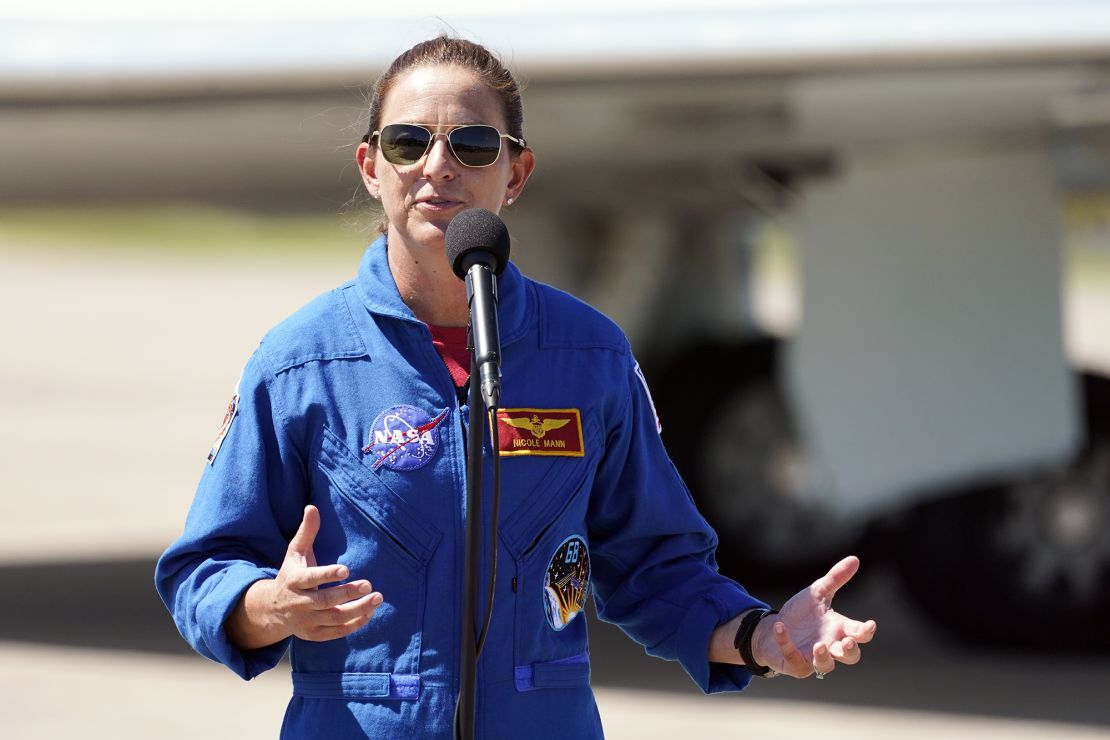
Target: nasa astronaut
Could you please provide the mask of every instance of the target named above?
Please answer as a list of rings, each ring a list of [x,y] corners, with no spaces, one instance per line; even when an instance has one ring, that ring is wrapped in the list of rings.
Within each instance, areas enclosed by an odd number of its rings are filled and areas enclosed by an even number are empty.
[[[318,298],[268,333],[248,362],[204,469],[183,533],[157,563],[156,585],[186,641],[247,680],[290,658],[293,690],[281,736],[450,738],[458,685],[468,410],[467,298],[444,256],[444,230],[460,210],[479,206],[496,212],[519,197],[536,163],[523,137],[520,92],[511,76],[488,50],[470,42],[440,36],[400,55],[374,88],[369,133],[355,154],[363,182],[386,214],[382,234],[366,251],[355,279]],[[775,612],[715,569],[715,534],[698,513],[664,449],[647,386],[621,330],[582,301],[526,278],[510,264],[498,284],[504,389],[497,418],[502,458],[500,551],[490,635],[478,663],[477,737],[594,738],[603,734],[593,695],[583,606],[592,595],[600,617],[616,623],[652,655],[679,662],[703,692],[740,690],[754,675],[824,676],[839,663],[856,663],[876,624],[848,619],[831,609],[832,596],[857,570],[858,560],[847,558]]]

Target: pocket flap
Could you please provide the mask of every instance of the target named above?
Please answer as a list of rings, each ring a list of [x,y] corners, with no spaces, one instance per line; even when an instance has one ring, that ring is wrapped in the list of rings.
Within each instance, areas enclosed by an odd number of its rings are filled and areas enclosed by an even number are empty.
[[[417,700],[420,695],[421,682],[419,674],[355,673],[315,673],[293,672],[293,695],[308,698],[326,698],[367,699],[382,698],[408,700]]]
[[[333,432],[324,428],[319,460],[321,469],[353,503],[393,538],[422,565],[426,565],[443,535],[439,530],[427,524],[413,511],[408,503],[360,461]],[[374,479],[373,489],[368,484],[368,479]]]
[[[590,668],[588,652],[569,658],[515,667],[515,685],[518,691],[528,691],[536,689],[569,688],[588,686],[590,682]]]
[[[589,450],[589,442],[597,439],[600,432],[594,412],[586,412],[582,424],[588,452],[582,457],[534,457],[535,462],[543,461],[550,466],[548,472],[535,488],[528,494],[527,501],[502,522],[500,529],[502,540],[516,558],[523,557],[544,531],[565,509],[578,491],[595,461]]]

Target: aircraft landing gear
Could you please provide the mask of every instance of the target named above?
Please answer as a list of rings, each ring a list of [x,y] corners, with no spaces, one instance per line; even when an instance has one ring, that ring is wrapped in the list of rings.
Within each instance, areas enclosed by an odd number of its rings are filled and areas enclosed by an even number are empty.
[[[909,597],[928,615],[955,637],[982,644],[1051,649],[1110,648],[1110,492],[1110,381],[1089,375],[1084,380],[1087,413],[1088,443],[1072,464],[1063,469],[972,490],[924,504],[909,512],[900,524],[896,561]]]
[[[779,344],[771,339],[737,345],[702,343],[683,355],[663,376],[658,401],[665,444],[688,485],[700,510],[721,538],[716,558],[722,571],[749,585],[775,584],[813,578],[846,553],[854,550],[859,530],[834,525],[814,498],[801,495],[804,486],[811,485],[806,455],[797,434],[790,405],[776,382],[775,369]],[[696,378],[701,393],[696,404],[674,398],[668,391],[690,387],[689,378]]]

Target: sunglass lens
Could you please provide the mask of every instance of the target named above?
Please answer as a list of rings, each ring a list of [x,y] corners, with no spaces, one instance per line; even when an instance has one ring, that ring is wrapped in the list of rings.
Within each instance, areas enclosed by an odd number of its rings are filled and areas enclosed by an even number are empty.
[[[405,165],[412,164],[421,159],[428,148],[430,135],[428,131],[420,127],[402,124],[391,124],[383,128],[380,135],[382,152],[386,160],[392,163]]]
[[[465,165],[473,167],[483,167],[493,164],[497,159],[500,151],[501,139],[499,132],[494,127],[483,125],[469,125],[452,130],[448,137],[455,156]]]

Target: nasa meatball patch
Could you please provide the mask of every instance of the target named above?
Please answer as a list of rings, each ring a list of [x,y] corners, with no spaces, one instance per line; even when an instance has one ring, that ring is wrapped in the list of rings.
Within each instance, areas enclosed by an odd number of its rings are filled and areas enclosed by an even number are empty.
[[[439,448],[440,440],[438,427],[449,413],[446,409],[434,417],[419,408],[407,405],[397,405],[384,410],[372,423],[367,444],[361,450],[374,458],[372,466],[375,470],[383,466],[395,470],[411,471],[422,467],[432,460]]]
[[[586,543],[581,536],[573,535],[564,540],[552,555],[545,576],[543,593],[545,612],[550,626],[557,631],[564,629],[583,609],[588,591],[590,570],[589,554]]]

